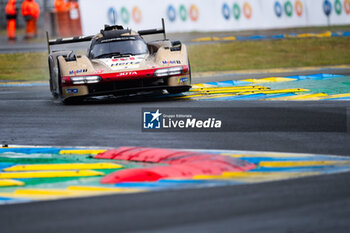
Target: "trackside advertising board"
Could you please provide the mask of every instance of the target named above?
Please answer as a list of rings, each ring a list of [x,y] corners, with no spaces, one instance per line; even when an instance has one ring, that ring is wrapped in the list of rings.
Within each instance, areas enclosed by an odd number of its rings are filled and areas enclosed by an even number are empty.
[[[105,0],[101,1],[91,0],[80,0],[83,32],[86,35],[94,34],[102,28],[106,24],[120,24],[137,30],[160,27],[160,18],[166,19],[166,28],[168,32],[211,31],[228,31],[258,29],[267,29],[312,26],[343,25],[350,24],[350,0],[146,0]]]

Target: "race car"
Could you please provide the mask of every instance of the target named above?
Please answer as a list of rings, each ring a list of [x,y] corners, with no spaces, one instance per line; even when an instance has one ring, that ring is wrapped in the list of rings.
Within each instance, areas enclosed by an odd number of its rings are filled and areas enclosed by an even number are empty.
[[[81,100],[93,96],[117,96],[152,92],[157,91],[164,93],[179,93],[188,91],[191,87],[191,71],[186,46],[179,41],[169,41],[166,37],[164,23],[162,18],[162,28],[137,31],[126,29],[119,25],[107,25],[97,34],[93,36],[86,36],[49,40],[47,33],[47,37],[49,54],[48,58],[50,78],[50,89],[53,96],[59,98],[63,103],[67,103],[77,100]],[[72,50],[53,50],[54,45],[70,44],[90,41],[86,55],[76,55],[76,52]],[[164,39],[148,42],[144,40],[143,36],[153,34],[164,34]]]

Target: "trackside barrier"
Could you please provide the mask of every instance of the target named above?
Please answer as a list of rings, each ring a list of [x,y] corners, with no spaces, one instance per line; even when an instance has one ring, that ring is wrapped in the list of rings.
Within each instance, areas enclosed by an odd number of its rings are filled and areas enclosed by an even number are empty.
[[[137,0],[121,0],[117,1],[109,0],[102,1],[88,0],[81,0],[80,5],[83,32],[86,36],[97,32],[102,28],[104,24],[118,24],[138,30],[142,29],[153,28],[158,25],[161,18],[165,18],[167,31],[172,32],[205,31],[227,31],[267,29],[297,27],[338,25],[343,25],[350,24],[350,0],[189,0],[185,1],[173,0],[151,0],[147,1]]]

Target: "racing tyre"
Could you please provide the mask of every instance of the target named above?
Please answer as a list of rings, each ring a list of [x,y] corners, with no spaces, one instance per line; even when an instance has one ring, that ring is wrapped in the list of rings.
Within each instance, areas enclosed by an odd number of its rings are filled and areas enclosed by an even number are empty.
[[[53,64],[52,64],[53,62],[51,56],[48,61],[49,65],[49,73],[50,77],[49,81],[50,89],[51,93],[54,98],[58,98],[58,93],[57,95],[55,88],[54,90],[53,77],[54,77]]]
[[[188,90],[192,87],[186,86],[179,86],[181,87],[169,88],[167,90],[169,94],[178,94],[180,93],[190,91]]]

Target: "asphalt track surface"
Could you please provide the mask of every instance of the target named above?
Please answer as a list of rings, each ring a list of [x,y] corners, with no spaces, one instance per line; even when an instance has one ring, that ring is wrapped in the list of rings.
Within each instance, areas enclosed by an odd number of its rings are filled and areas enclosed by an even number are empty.
[[[345,101],[284,102],[242,101],[207,102],[183,100],[149,101],[138,98],[127,101],[123,99],[86,104],[65,106],[52,99],[46,85],[36,87],[0,87],[0,144],[11,144],[69,146],[143,146],[197,149],[222,149],[330,154],[350,156],[350,147],[349,120],[341,131],[316,132],[299,130],[289,129],[270,131],[271,121],[264,125],[258,117],[249,122],[239,112],[240,108],[248,109],[249,115],[254,116],[257,108],[304,108],[321,109],[328,116],[331,107],[343,108],[348,120],[350,103]],[[348,183],[350,173],[334,174],[283,181],[225,187],[175,191],[166,191],[138,194],[120,195],[8,205],[0,207],[0,232],[168,232],[284,232],[289,233],[350,232],[350,187]],[[168,107],[173,108],[178,107],[213,108],[224,107],[230,111],[236,111],[236,124],[259,124],[259,130],[206,133],[183,132],[173,133],[150,133],[141,131],[141,113],[143,107],[159,108]],[[274,118],[276,124],[283,123],[285,119],[281,115]],[[297,113],[290,118],[300,119]],[[224,121],[226,114],[221,114]]]

